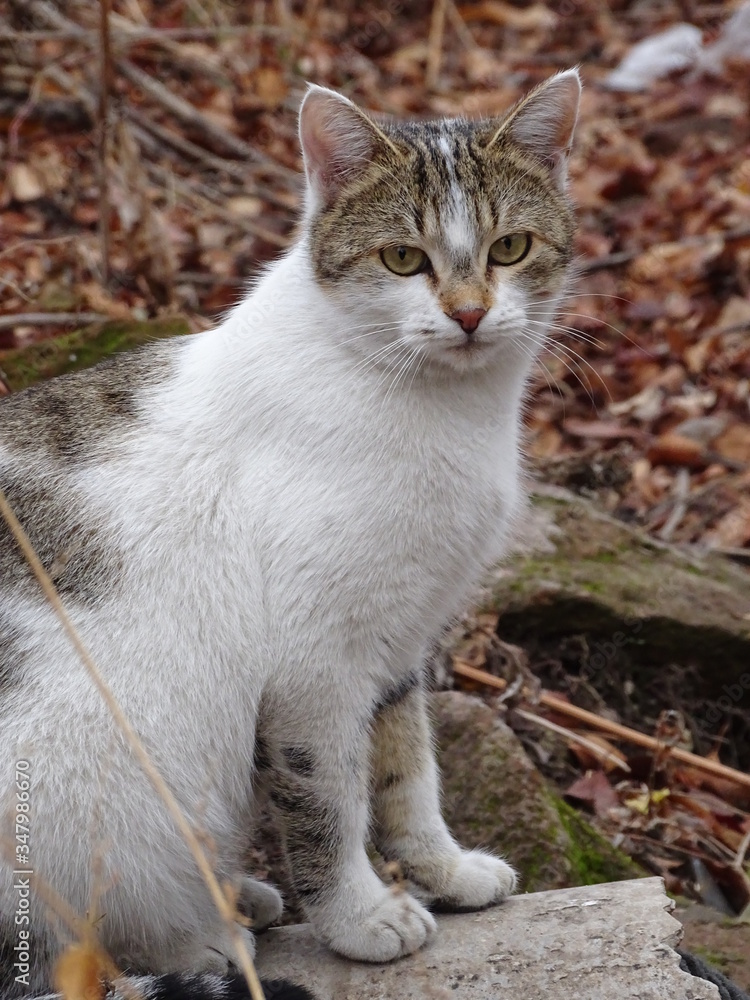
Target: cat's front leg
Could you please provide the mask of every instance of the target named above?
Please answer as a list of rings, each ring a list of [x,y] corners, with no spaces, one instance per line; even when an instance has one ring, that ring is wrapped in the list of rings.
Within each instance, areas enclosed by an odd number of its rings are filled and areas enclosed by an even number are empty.
[[[369,723],[373,701],[352,706],[351,690],[343,697],[327,691],[323,697],[318,691],[315,699],[327,709],[318,715],[310,710],[309,694],[298,716],[287,702],[279,717],[263,728],[261,753],[257,754],[271,801],[280,816],[292,880],[317,937],[335,951],[349,958],[377,962],[389,961],[419,949],[437,929],[432,915],[410,894],[385,886],[372,868],[365,849],[369,823],[368,796]]]
[[[434,756],[421,676],[415,672],[411,684],[402,684],[384,697],[375,719],[372,770],[372,788],[376,846],[386,860],[398,862],[404,875],[412,882],[414,895],[436,908],[459,910],[474,910],[499,902],[514,891],[517,875],[506,862],[483,851],[461,849],[448,830],[440,812],[438,771]]]

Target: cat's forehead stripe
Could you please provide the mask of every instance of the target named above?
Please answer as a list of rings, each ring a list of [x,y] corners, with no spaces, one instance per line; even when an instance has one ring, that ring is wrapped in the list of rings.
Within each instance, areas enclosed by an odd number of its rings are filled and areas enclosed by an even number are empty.
[[[479,216],[479,200],[472,196],[472,187],[476,187],[476,183],[467,185],[465,179],[467,171],[462,162],[467,157],[467,148],[443,131],[434,136],[422,135],[412,138],[411,143],[415,150],[415,196],[413,200],[415,222],[420,233],[434,243],[439,243],[444,254],[452,260],[454,266],[466,267],[468,261],[477,251]]]

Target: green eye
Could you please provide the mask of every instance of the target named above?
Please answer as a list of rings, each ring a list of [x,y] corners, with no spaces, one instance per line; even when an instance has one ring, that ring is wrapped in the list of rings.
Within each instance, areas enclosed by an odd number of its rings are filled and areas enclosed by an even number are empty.
[[[388,269],[397,275],[410,276],[423,271],[429,263],[427,255],[419,248],[403,245],[384,248],[381,252],[381,260]]]
[[[527,255],[532,243],[531,233],[514,233],[503,236],[492,244],[489,251],[489,259],[491,263],[505,266],[517,263]]]

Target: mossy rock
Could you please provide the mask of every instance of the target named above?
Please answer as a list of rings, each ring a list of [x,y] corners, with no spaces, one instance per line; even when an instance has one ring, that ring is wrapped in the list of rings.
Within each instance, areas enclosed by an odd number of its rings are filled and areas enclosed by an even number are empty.
[[[738,700],[746,704],[750,694],[750,572],[718,555],[689,553],[662,544],[600,512],[581,498],[543,495],[535,498],[534,535],[544,542],[518,554],[495,573],[489,585],[484,609],[499,612],[498,634],[505,640],[548,653],[570,636],[583,636],[589,651],[588,662],[593,674],[605,668],[626,669],[631,675],[649,677],[659,668],[674,663],[693,669],[700,679],[696,695],[713,700],[725,694],[724,685],[744,688]],[[539,530],[539,521],[546,522],[546,531]]]
[[[191,333],[187,321],[182,317],[169,317],[141,321],[135,320],[120,320],[95,324],[15,350],[0,352],[0,376],[11,391],[17,391],[44,379],[91,366],[110,355],[131,349],[151,341]]]
[[[490,707],[477,698],[458,692],[443,692],[432,696],[443,788],[444,814],[452,832],[465,847],[484,847],[505,857],[520,871],[522,890],[534,891],[642,877],[643,871],[616,849],[579,814],[553,793],[527,756],[518,738]]]

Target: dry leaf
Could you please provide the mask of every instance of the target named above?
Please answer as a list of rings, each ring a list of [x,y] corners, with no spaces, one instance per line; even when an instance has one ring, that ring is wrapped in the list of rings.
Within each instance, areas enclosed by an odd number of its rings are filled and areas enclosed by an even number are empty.
[[[703,468],[708,462],[704,446],[699,442],[675,433],[665,433],[657,438],[648,448],[647,457],[652,464],[663,464],[684,466],[690,468]]]
[[[108,965],[106,959],[96,946],[87,944],[73,944],[66,949],[59,958],[55,966],[54,979],[56,988],[63,996],[64,1000],[105,1000],[107,992],[107,981],[106,972]]]
[[[40,198],[46,193],[40,175],[31,166],[25,163],[15,163],[8,168],[7,179],[8,189],[13,199],[20,202],[31,202]]]
[[[524,8],[514,6],[501,0],[480,0],[480,2],[469,5],[465,5],[460,8],[460,15],[466,22],[479,21],[486,21],[496,24],[521,30],[541,30],[555,27],[558,21],[558,16],[541,2]]]
[[[610,810],[619,806],[620,802],[617,794],[610,784],[602,770],[588,770],[584,776],[578,779],[569,786],[565,792],[566,797],[576,799],[589,805],[597,816],[606,816]]]
[[[737,462],[750,464],[750,425],[737,423],[731,426],[714,442],[713,449],[724,458]]]

